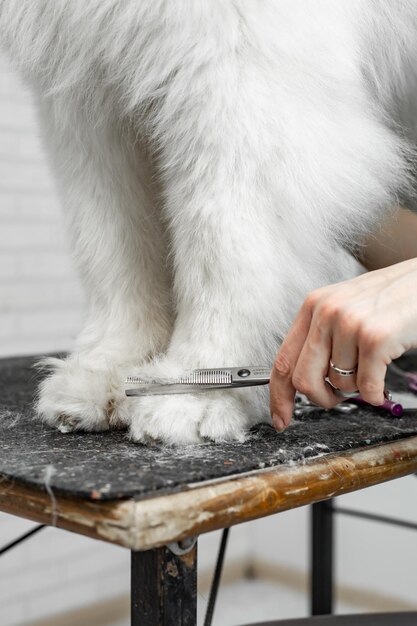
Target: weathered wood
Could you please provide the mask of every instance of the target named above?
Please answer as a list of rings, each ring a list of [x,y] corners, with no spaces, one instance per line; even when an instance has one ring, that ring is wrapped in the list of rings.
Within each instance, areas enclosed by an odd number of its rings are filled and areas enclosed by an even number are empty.
[[[21,485],[6,479],[0,482],[0,510],[47,524],[53,524],[68,530],[124,546],[134,550],[145,550],[185,538],[311,503],[373,485],[417,471],[417,436],[352,452],[322,456],[299,464],[257,471],[235,477],[194,485],[182,492],[139,500],[97,502],[54,495],[38,489]]]
[[[131,626],[195,626],[197,619],[197,543],[186,555],[176,556],[168,548],[163,547],[143,552],[132,551],[131,562],[131,601],[132,605],[131,620]]]

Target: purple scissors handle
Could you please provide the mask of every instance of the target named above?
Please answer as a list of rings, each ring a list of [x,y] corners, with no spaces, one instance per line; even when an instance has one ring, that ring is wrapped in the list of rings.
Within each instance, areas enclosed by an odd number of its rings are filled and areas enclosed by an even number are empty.
[[[390,413],[394,417],[401,417],[403,413],[403,408],[402,404],[395,402],[388,398],[386,398],[383,404],[376,406],[372,405],[361,398],[361,396],[357,396],[349,399],[349,402],[354,403],[360,405],[364,405],[384,410]]]

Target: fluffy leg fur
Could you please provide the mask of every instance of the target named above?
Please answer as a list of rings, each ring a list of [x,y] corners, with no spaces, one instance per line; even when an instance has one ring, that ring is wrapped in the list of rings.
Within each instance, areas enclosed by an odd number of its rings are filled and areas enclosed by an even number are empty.
[[[107,119],[94,125],[85,119],[85,111],[77,110],[70,112],[68,103],[55,98],[40,103],[43,127],[50,149],[50,155],[62,194],[76,258],[86,289],[89,311],[85,327],[77,340],[74,352],[66,360],[48,359],[40,363],[53,371],[40,385],[37,408],[41,418],[65,432],[74,429],[99,430],[126,425],[130,422],[129,406],[123,392],[123,382],[127,371],[164,348],[170,335],[169,275],[164,248],[164,237],[143,156],[139,150],[137,140],[129,135],[129,129]]]

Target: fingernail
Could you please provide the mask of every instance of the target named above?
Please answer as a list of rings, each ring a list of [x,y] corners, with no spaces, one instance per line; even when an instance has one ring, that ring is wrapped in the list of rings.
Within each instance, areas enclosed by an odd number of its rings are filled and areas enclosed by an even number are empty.
[[[286,428],[284,420],[278,415],[277,414],[273,414],[272,417],[273,425],[277,431],[281,432],[282,431]]]

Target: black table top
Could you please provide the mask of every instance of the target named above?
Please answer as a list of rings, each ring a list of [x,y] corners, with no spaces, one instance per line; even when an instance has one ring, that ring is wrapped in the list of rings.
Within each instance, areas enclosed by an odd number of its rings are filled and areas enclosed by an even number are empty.
[[[295,420],[284,433],[277,433],[270,425],[262,424],[252,430],[250,437],[245,443],[206,444],[175,448],[161,446],[146,447],[129,441],[125,432],[118,431],[101,433],[74,433],[64,434],[35,420],[32,404],[34,394],[40,375],[32,368],[38,357],[20,357],[0,360],[0,476],[34,487],[52,489],[54,493],[94,500],[138,499],[186,490],[189,484],[240,475],[255,470],[286,464],[302,463],[307,458],[354,449],[417,435],[417,410],[402,418],[394,418],[379,410],[360,408],[355,414],[347,415],[331,411],[320,411]],[[417,371],[417,356],[403,357],[402,366]],[[391,375],[388,382],[391,389],[405,389],[404,384]]]

